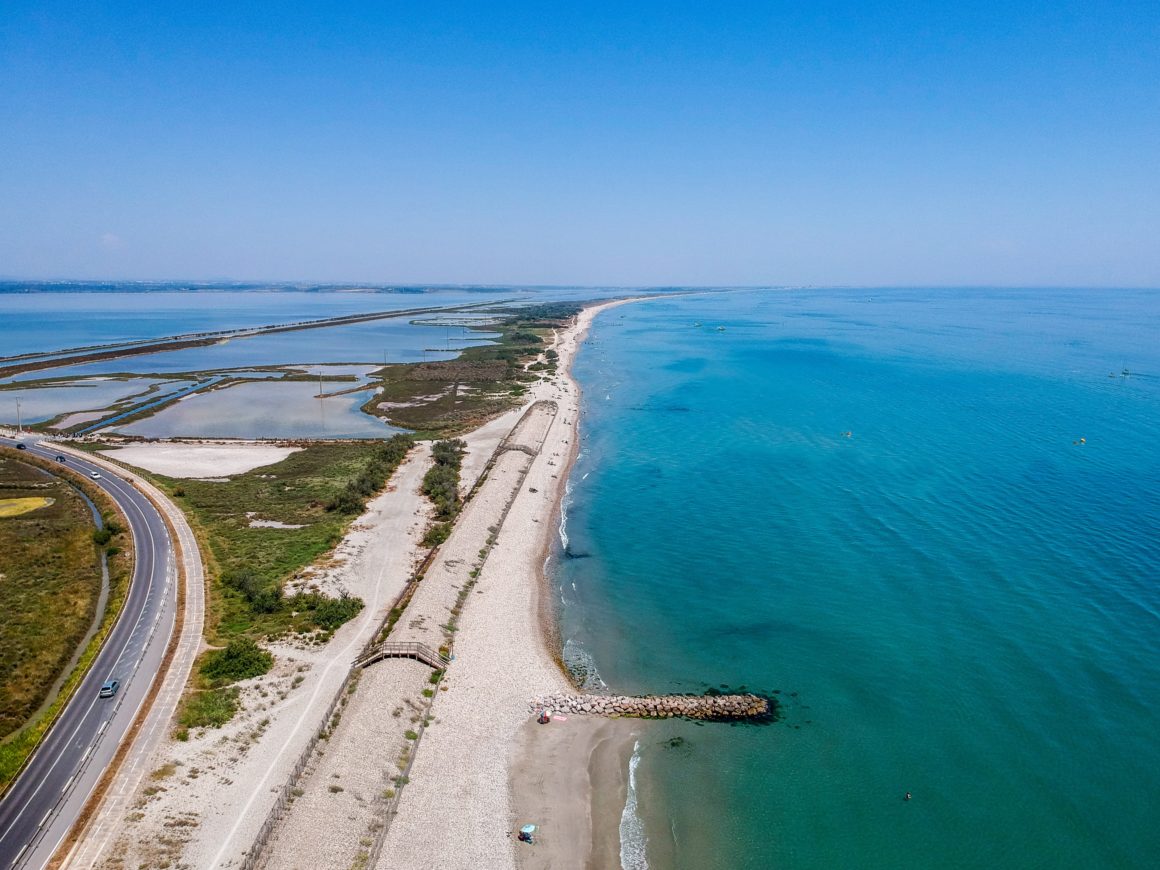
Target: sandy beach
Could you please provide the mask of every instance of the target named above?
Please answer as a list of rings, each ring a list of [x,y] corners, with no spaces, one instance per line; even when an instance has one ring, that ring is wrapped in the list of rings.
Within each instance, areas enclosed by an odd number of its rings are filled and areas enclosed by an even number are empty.
[[[569,470],[577,452],[578,387],[570,374],[570,365],[595,315],[622,302],[585,308],[572,327],[558,334],[559,374],[532,389],[533,399],[557,402],[558,411],[514,501],[462,617],[455,643],[456,658],[447,671],[446,686],[434,705],[435,723],[423,737],[377,866],[383,870],[427,868],[619,867],[617,827],[623,806],[633,735],[648,724],[574,716],[545,725],[534,724],[527,701],[536,694],[571,690],[546,633],[553,628],[544,571]],[[527,823],[538,825],[535,845],[518,843],[514,832]]]

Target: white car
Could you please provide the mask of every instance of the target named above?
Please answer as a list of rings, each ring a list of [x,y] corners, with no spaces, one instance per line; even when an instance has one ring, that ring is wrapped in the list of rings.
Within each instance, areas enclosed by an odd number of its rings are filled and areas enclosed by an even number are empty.
[[[101,479],[101,474],[97,471],[93,471],[90,473],[90,477],[95,480],[97,479]]]

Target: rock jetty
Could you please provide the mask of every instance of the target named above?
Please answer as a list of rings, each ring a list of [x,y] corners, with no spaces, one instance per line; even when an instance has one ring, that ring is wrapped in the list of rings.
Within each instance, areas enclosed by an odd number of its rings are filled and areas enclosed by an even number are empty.
[[[770,699],[753,694],[630,696],[562,694],[535,697],[528,703],[531,713],[543,711],[612,717],[661,718],[681,718],[702,720],[729,721],[766,718],[774,713]]]

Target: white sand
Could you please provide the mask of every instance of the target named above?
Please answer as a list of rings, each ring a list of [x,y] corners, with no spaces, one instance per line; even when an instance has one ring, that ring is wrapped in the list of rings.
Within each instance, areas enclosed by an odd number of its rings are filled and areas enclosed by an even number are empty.
[[[256,468],[277,463],[303,448],[276,446],[265,444],[212,444],[155,443],[121,447],[100,452],[114,459],[160,474],[176,478],[217,478],[225,475],[240,474]]]

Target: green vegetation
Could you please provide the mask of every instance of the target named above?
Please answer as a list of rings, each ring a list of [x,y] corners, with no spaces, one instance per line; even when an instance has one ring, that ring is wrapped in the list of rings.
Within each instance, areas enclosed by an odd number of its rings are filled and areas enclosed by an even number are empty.
[[[314,592],[283,593],[286,581],[336,546],[352,519],[363,511],[368,500],[386,484],[415,441],[401,434],[383,442],[353,442],[338,444],[313,444],[278,463],[232,477],[227,483],[150,476],[178,502],[198,535],[210,580],[205,633],[211,642],[225,646],[202,656],[193,693],[188,695],[179,714],[179,740],[193,727],[220,727],[238,710],[238,690],[228,684],[268,672],[274,658],[257,644],[261,639],[291,633],[311,634],[321,642],[364,609],[363,600],[353,597],[330,598]],[[295,528],[251,527],[250,522],[254,514]]]
[[[476,331],[500,334],[494,344],[466,348],[453,360],[384,366],[378,373],[383,391],[363,405],[366,412],[386,417],[392,424],[414,430],[423,437],[450,437],[470,430],[516,405],[530,383],[535,381],[541,372],[555,373],[555,358],[544,350],[545,341],[580,310],[579,303],[547,303],[503,312],[499,324],[476,327]],[[547,363],[536,363],[542,352]]]
[[[200,539],[210,581],[206,631],[209,642],[223,645],[240,636],[258,640],[291,632],[332,632],[358,613],[364,604],[357,598],[330,599],[311,593],[283,595],[284,582],[336,546],[353,517],[363,510],[368,499],[384,485],[414,443],[409,436],[398,435],[384,442],[353,442],[338,444],[313,444],[278,463],[232,477],[228,482],[181,480],[155,475],[150,476],[181,505]],[[299,528],[253,528],[250,524],[252,514]]]
[[[348,482],[346,486],[327,506],[328,510],[344,514],[360,514],[365,510],[368,499],[382,488],[409,451],[414,445],[414,439],[406,435],[396,435],[384,443],[373,453],[370,461],[358,477]]]
[[[178,717],[179,725],[185,729],[196,727],[220,727],[230,720],[237,711],[239,690],[237,687],[228,687],[197,692],[186,698]]]
[[[200,672],[215,687],[261,675],[268,672],[273,663],[273,655],[260,648],[253,640],[246,638],[234,638],[225,648],[212,651],[205,655],[200,666]]]
[[[461,507],[461,499],[459,493],[460,470],[463,456],[467,445],[461,440],[446,440],[434,443],[432,450],[434,463],[424,476],[421,490],[433,503],[436,509],[436,522],[426,533],[423,542],[424,546],[435,546],[443,542],[449,536],[452,524]]]
[[[101,509],[112,531],[106,541],[119,540],[122,530],[114,504],[93,486],[49,464],[5,448],[0,451],[0,499],[30,497],[50,501],[33,511],[0,519],[0,687],[0,791],[6,788],[75,690],[112,627],[124,599],[132,569],[131,554],[114,545],[107,548],[110,579],[109,597],[101,623],[67,674],[63,673],[93,622],[101,584],[100,549],[94,545],[92,514],[77,490],[83,490]]]

